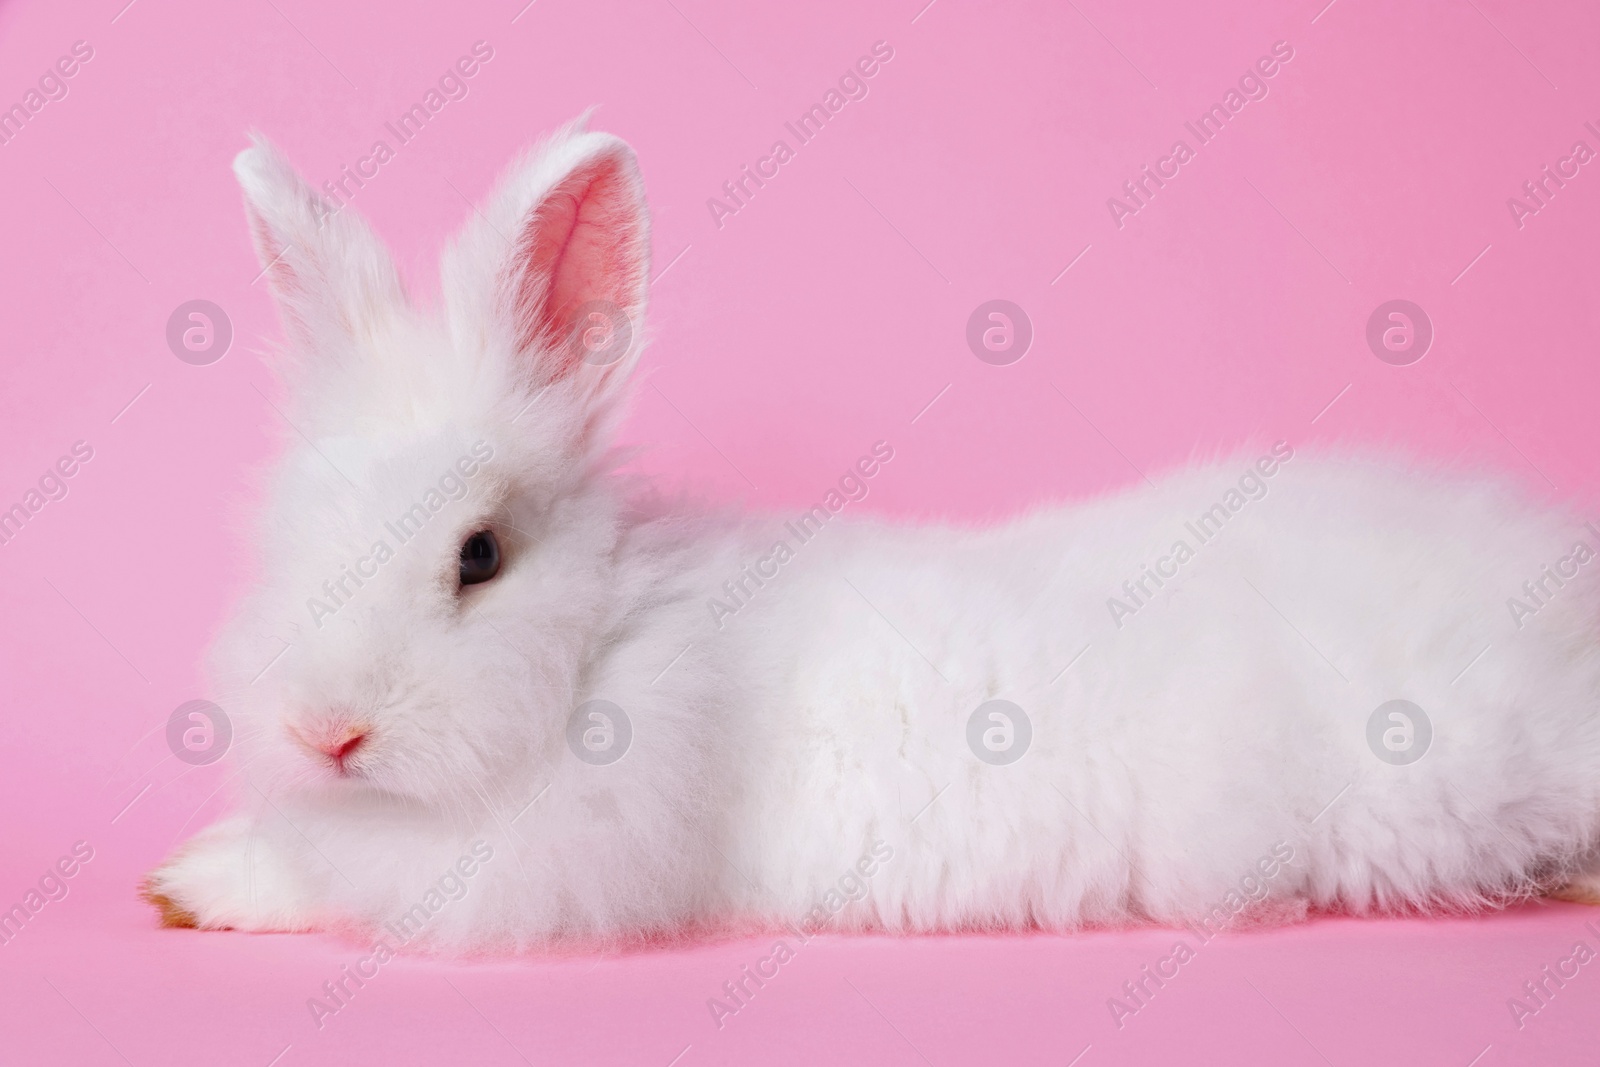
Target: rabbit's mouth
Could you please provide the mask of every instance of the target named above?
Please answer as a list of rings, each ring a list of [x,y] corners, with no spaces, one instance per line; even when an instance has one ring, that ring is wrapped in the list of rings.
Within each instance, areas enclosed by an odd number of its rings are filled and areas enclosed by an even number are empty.
[[[366,724],[344,723],[330,723],[313,727],[299,727],[286,723],[285,731],[289,738],[312,758],[313,762],[330,770],[340,778],[362,777],[358,756],[368,748],[372,732]]]

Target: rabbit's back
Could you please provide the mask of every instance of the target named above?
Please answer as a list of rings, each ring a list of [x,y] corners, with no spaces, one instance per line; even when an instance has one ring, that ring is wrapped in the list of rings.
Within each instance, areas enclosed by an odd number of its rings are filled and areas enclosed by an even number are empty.
[[[873,867],[871,901],[842,910],[843,922],[916,929],[1198,917],[1250,877],[1263,895],[1361,909],[1498,899],[1570,860],[1595,838],[1600,752],[1594,561],[1600,538],[1570,513],[1533,504],[1490,480],[1404,472],[1381,462],[1263,454],[1189,471],[1102,502],[1050,511],[986,532],[839,525],[809,542],[737,620],[759,702],[750,711],[761,734],[741,765],[747,802],[730,816],[731,863],[748,874],[729,890],[795,916],[807,914],[875,840],[889,843],[895,859]]]

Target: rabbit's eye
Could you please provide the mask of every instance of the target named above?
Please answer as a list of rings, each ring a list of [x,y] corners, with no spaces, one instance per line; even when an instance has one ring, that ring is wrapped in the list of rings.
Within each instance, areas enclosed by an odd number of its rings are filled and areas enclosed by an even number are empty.
[[[460,554],[460,582],[463,586],[487,582],[496,576],[500,568],[501,557],[497,540],[492,532],[486,530],[474,533],[464,542]]]

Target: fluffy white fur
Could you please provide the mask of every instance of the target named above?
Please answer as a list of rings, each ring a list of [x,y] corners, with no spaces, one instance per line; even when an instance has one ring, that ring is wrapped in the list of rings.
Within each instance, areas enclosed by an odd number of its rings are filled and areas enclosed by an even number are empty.
[[[736,614],[715,625],[708,600],[785,534],[780,518],[730,516],[658,504],[612,472],[609,443],[638,351],[604,368],[560,356],[562,318],[587,299],[616,300],[640,329],[648,277],[646,210],[632,152],[616,138],[569,126],[522,160],[445,256],[441,310],[413,306],[382,247],[351,212],[321,222],[314,192],[261,140],[236,161],[257,243],[288,327],[289,434],[260,525],[263,579],[219,640],[212,663],[217,697],[236,725],[237,809],[153,871],[146,891],[172,921],[261,931],[374,926],[407,911],[480,838],[495,854],[427,924],[424,940],[449,952],[627,940],[802,920],[879,839],[893,849],[834,927],[899,931],[1044,928],[1204,918],[1281,842],[1294,852],[1248,913],[1279,919],[1317,908],[1361,913],[1495,904],[1570,883],[1591,892],[1600,812],[1600,564],[1586,566],[1518,629],[1506,603],[1582,537],[1579,519],[1483,478],[1403,472],[1396,464],[1295,453],[1223,530],[1119,628],[1106,605],[1233,487],[1265,448],[1102,500],[979,531],[835,519]],[[451,502],[319,626],[307,606],[480,439],[494,449],[463,500]],[[600,696],[632,717],[633,747],[618,763],[592,767],[567,750],[564,725],[576,704]],[[1435,726],[1431,751],[1409,767],[1383,764],[1366,747],[1367,716],[1394,697],[1420,704]],[[1029,752],[1009,767],[980,763],[966,745],[968,715],[992,697],[1024,707],[1035,731]],[[477,529],[496,530],[507,558],[493,582],[457,588],[459,546]],[[369,729],[346,774],[292,742],[290,734]]]

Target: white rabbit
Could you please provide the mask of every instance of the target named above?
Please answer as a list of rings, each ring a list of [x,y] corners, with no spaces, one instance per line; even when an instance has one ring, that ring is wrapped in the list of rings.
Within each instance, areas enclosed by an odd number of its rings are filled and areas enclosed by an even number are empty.
[[[262,140],[236,160],[254,237],[288,330],[288,448],[272,476],[261,534],[262,579],[213,650],[215,696],[236,728],[237,807],[152,872],[144,890],[169,924],[254,930],[383,929],[443,952],[607,943],[741,929],[1068,930],[1089,924],[1263,921],[1328,909],[1359,913],[1482,907],[1558,890],[1580,900],[1600,893],[1600,624],[1593,528],[1486,478],[1415,472],[1364,458],[1316,458],[1284,441],[1094,503],[1042,511],[992,530],[897,526],[833,515],[837,493],[798,522],[666,505],[615,472],[611,442],[638,355],[649,275],[647,213],[633,153],[617,138],[572,125],[520,162],[445,255],[438,312],[410,303],[384,250],[352,211],[334,214]],[[888,441],[863,445],[862,477],[894,457]]]

